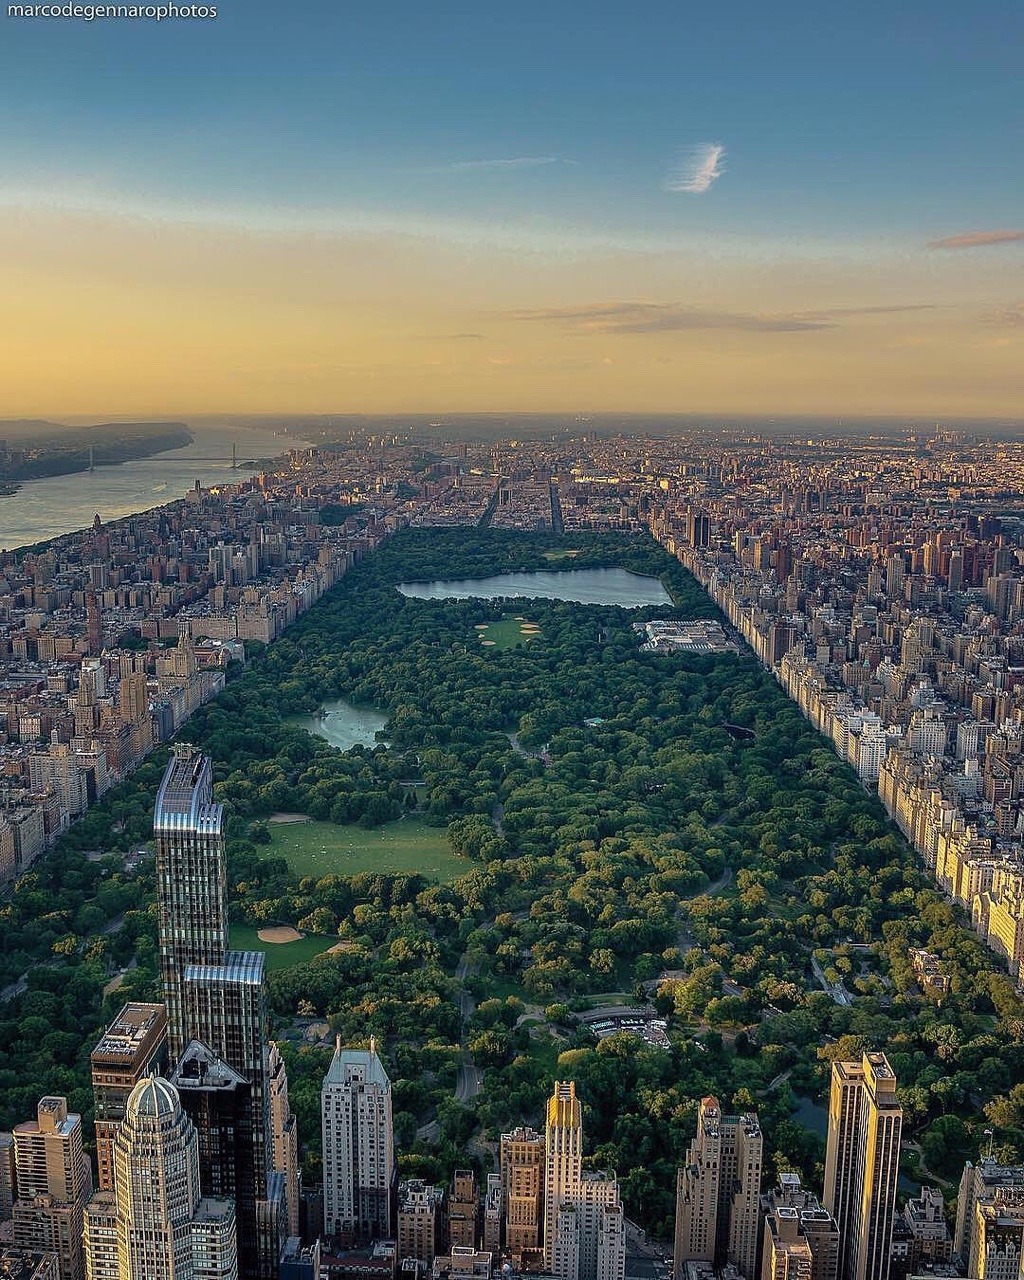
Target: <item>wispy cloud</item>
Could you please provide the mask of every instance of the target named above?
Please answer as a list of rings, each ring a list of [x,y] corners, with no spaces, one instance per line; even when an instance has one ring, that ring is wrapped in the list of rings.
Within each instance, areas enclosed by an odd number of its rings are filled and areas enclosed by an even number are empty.
[[[616,302],[584,305],[577,307],[519,310],[507,313],[508,318],[520,321],[537,321],[559,324],[577,332],[622,334],[704,330],[735,330],[751,332],[803,332],[838,328],[839,317],[932,309],[923,304],[839,308],[831,310],[780,313],[746,312],[699,308],[676,304],[633,302]]]
[[[1024,229],[1004,229],[1000,230],[967,232],[931,241],[928,245],[929,249],[948,250],[969,249],[1024,241]]]
[[[1018,302],[997,309],[982,316],[982,322],[988,325],[996,327],[1024,328],[1024,302]]]
[[[683,153],[664,179],[663,186],[666,191],[676,193],[705,194],[724,171],[725,147],[718,143],[703,143]]]
[[[451,333],[424,333],[416,335],[419,340],[435,342],[440,341],[483,341],[485,334],[477,332],[453,332]]]
[[[419,170],[421,172],[439,173],[468,172],[486,170],[511,171],[556,166],[577,166],[579,162],[568,158],[557,156],[519,156],[515,157],[465,160]]]

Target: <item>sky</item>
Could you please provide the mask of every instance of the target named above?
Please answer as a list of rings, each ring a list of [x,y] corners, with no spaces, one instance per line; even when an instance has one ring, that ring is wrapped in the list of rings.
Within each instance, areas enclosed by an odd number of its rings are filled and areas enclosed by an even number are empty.
[[[0,417],[153,416],[223,413],[665,412],[751,415],[808,414],[1024,418],[1024,100],[1018,79],[1024,8],[1017,3],[718,3],[682,0],[409,3],[405,0],[214,0],[216,17],[71,18],[15,15],[0,3],[0,345]]]

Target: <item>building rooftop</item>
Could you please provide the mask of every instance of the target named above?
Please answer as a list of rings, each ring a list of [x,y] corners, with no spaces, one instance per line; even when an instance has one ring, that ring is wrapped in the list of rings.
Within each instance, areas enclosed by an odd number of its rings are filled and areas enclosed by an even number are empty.
[[[137,1083],[129,1096],[126,1106],[126,1117],[135,1117],[147,1119],[159,1119],[175,1115],[180,1109],[180,1103],[176,1089],[170,1082],[160,1076],[149,1076]]]
[[[229,1198],[208,1196],[200,1199],[193,1215],[193,1222],[197,1224],[219,1224],[234,1218],[235,1209],[233,1200]]]
[[[376,1040],[371,1038],[370,1049],[342,1048],[341,1036],[337,1036],[334,1056],[323,1081],[324,1086],[357,1083],[371,1084],[386,1090],[390,1089],[390,1080],[376,1051]]]
[[[111,1023],[92,1052],[91,1059],[94,1064],[106,1061],[114,1064],[121,1065],[147,1049],[154,1039],[158,1038],[166,1024],[166,1013],[163,1005],[131,1002],[124,1006]]]
[[[207,965],[191,964],[185,967],[184,977],[186,982],[209,986],[226,981],[234,983],[260,986],[264,983],[265,955],[261,952],[245,951],[229,951],[224,954],[224,963],[217,965]]]
[[[189,745],[181,744],[175,750],[168,764],[158,792],[154,815],[154,833],[169,834],[186,830],[198,831],[206,834],[219,835],[222,828],[222,806],[212,802],[212,766],[210,758]]]
[[[30,1280],[37,1272],[48,1273],[52,1267],[56,1267],[57,1254],[21,1249],[10,1246],[0,1246],[0,1279],[5,1280]]]
[[[231,1089],[249,1082],[200,1041],[191,1040],[169,1078],[179,1091],[192,1091],[200,1089]]]

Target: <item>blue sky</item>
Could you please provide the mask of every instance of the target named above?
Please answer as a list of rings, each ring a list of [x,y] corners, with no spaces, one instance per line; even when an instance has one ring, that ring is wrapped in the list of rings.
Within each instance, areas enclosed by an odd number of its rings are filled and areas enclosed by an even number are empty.
[[[1024,101],[1019,86],[1024,6],[988,3],[812,4],[577,3],[377,4],[219,0],[216,21],[26,20],[0,14],[1,208],[236,228],[262,234],[406,234],[440,238],[446,245],[495,241],[558,254],[602,243],[627,252],[689,252],[709,261],[777,263],[790,258],[848,264],[890,254],[914,257],[917,282],[951,270],[950,297],[962,298],[968,279],[964,258],[984,259],[974,312],[1017,306],[1023,289],[1005,284],[1021,266],[1022,243],[1012,240],[966,254],[929,251],[931,240],[1024,227]],[[593,295],[578,305],[612,297],[599,269]],[[711,282],[698,291],[702,306],[714,301]],[[689,305],[679,288],[663,301]]]
[[[401,211],[520,216],[627,230],[720,229],[731,233],[931,235],[965,226],[1020,221],[1024,104],[1017,77],[1024,23],[1022,6],[953,3],[885,5],[621,4],[363,4],[221,0],[216,22],[4,21],[0,68],[6,127],[2,151],[9,182],[31,185],[54,177],[137,195],[324,208],[355,204]],[[724,173],[702,200],[682,200],[661,188],[678,153],[710,141],[725,147]],[[534,167],[468,167],[468,162],[548,158]]]

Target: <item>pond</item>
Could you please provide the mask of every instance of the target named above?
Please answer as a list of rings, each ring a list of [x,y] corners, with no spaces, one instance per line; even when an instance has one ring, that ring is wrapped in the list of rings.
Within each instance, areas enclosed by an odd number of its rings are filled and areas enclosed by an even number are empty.
[[[530,598],[626,608],[672,605],[671,597],[657,578],[636,574],[621,568],[547,572],[511,573],[483,578],[402,583],[396,588],[406,597],[425,600]]]
[[[337,749],[344,751],[359,745],[370,747],[378,745],[376,733],[384,729],[386,719],[376,708],[358,707],[342,699],[325,703],[319,715],[289,718],[288,722],[326,740]]]
[[[792,1119],[823,1138],[827,1136],[828,1124],[828,1112],[827,1107],[805,1096],[797,1095],[797,1108],[793,1114]]]

